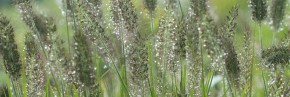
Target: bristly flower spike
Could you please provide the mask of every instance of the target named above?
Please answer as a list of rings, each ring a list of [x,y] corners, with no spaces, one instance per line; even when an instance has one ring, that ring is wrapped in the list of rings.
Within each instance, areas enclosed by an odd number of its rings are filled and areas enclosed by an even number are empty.
[[[267,9],[266,0],[252,0],[250,1],[252,14],[252,19],[260,23],[262,21],[267,17]]]
[[[147,9],[151,12],[149,13],[153,13],[155,11],[157,3],[157,0],[144,0],[145,5],[146,9]]]
[[[283,19],[284,15],[285,15],[286,1],[287,0],[272,0],[271,12],[270,16],[271,14],[271,19],[273,27],[277,30],[282,25],[280,24]]]
[[[270,7],[271,13],[270,12],[271,19],[271,23],[273,27],[276,31],[278,31],[281,25],[281,21],[282,21],[285,14],[286,2],[286,0],[272,0],[272,6]],[[276,45],[276,36],[277,32],[274,32],[273,35],[273,44]]]
[[[3,58],[4,65],[8,73],[13,79],[17,79],[19,78],[21,74],[20,71],[22,67],[20,59],[19,51],[18,53],[17,49],[17,45],[14,39],[14,29],[13,29],[11,24],[10,24],[9,20],[0,13],[0,54],[2,54]]]

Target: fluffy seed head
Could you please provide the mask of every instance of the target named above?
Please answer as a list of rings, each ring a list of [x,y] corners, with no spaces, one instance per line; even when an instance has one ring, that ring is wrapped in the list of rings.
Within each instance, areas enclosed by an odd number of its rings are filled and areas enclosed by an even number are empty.
[[[11,24],[10,24],[9,20],[0,13],[0,54],[2,54],[4,60],[4,65],[7,71],[10,75],[11,76],[16,79],[20,77],[20,71],[22,66],[20,60],[20,56],[17,50],[17,44],[15,43],[14,36],[14,29],[13,29]]]
[[[35,38],[33,36],[31,32],[30,32],[26,34],[25,39],[25,49],[27,53],[25,57],[25,65],[26,65],[25,69],[27,84],[27,95],[30,96],[38,96],[42,95],[43,88],[45,83],[45,70],[43,61],[40,56],[41,56],[38,50],[37,46],[35,42]]]
[[[234,32],[236,25],[235,19],[237,18],[238,14],[238,7],[236,6],[234,6],[230,12],[229,17],[228,15],[225,23],[219,30],[219,34],[221,35],[217,36],[221,39],[221,45],[227,55],[226,54],[225,63],[226,71],[229,76],[232,83],[235,83],[235,85],[239,85],[238,84],[237,80],[238,81],[240,70],[239,63],[239,59],[238,61],[237,55],[234,44]]]

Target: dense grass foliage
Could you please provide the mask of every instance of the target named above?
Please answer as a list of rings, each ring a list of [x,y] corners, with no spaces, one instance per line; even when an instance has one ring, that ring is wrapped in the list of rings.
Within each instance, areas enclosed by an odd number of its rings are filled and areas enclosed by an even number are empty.
[[[287,0],[234,0],[230,1],[226,0],[54,0],[12,0],[8,6],[0,7],[0,96],[7,97],[122,97],[253,97],[289,97],[290,85],[288,81],[290,77],[289,66],[290,54],[288,17],[288,11]]]

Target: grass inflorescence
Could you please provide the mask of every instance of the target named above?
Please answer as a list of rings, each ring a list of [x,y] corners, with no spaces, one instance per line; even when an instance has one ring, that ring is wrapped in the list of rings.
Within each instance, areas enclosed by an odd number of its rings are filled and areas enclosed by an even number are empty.
[[[1,36],[0,37],[0,51],[3,57],[3,59],[4,65],[7,71],[10,75],[12,79],[19,79],[19,78],[21,75],[21,69],[22,67],[21,62],[20,55],[18,51],[17,45],[14,39],[14,30],[7,17],[3,16],[0,12],[0,24],[1,26],[0,31]]]
[[[252,10],[251,8],[252,12],[252,18],[256,21],[261,22],[263,19],[264,21],[267,15],[267,6],[266,2],[268,1],[264,0],[251,0],[250,2],[251,6]]]

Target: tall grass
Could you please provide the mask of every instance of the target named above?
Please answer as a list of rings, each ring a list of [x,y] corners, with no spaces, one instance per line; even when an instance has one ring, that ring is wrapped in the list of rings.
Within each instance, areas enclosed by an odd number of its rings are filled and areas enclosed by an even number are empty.
[[[256,49],[256,43],[262,48],[263,35],[261,29],[262,22],[267,18],[267,0],[250,0],[251,16],[253,20],[259,23],[259,32],[255,31],[251,21],[242,20],[244,9],[240,6],[240,2],[235,2],[226,13],[225,18],[214,15],[216,9],[211,0],[187,0],[188,6],[181,0],[166,0],[162,2],[155,0],[145,0],[141,1],[127,0],[62,0],[58,6],[63,13],[61,20],[65,22],[65,26],[60,25],[56,18],[43,12],[38,12],[36,2],[32,0],[15,0],[12,5],[16,7],[17,11],[28,30],[23,37],[24,48],[18,48],[15,37],[17,27],[11,23],[12,18],[8,18],[6,14],[0,14],[0,61],[7,71],[5,76],[6,84],[0,87],[0,96],[11,97],[38,97],[42,96],[49,97],[65,97],[69,96],[78,97],[225,97],[249,97],[259,95],[273,97],[290,95],[288,82],[289,76],[288,68],[290,57],[289,42],[280,43],[275,41],[275,45],[267,49]],[[273,27],[278,31],[281,25],[284,15],[285,5],[281,5],[286,0],[273,0],[270,12]],[[256,33],[260,34],[259,41],[256,41]],[[24,50],[24,55],[18,50]],[[261,69],[263,75],[260,77]]]

